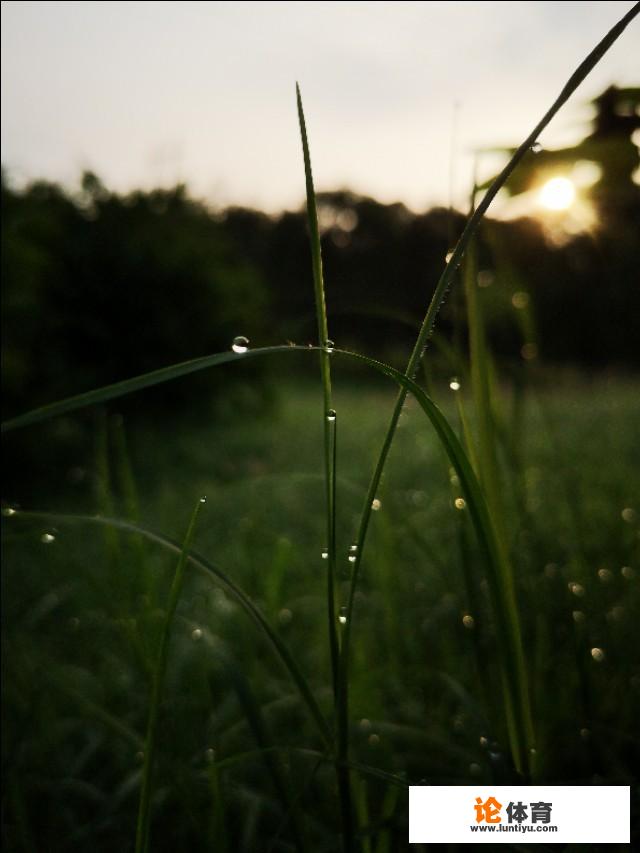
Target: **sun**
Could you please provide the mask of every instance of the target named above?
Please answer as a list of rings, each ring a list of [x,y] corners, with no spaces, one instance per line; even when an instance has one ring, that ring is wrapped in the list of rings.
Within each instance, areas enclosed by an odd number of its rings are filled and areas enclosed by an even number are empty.
[[[538,203],[544,208],[550,211],[561,211],[566,210],[571,207],[575,200],[576,196],[576,189],[574,184],[569,178],[563,177],[555,177],[548,180],[541,188],[538,195]]]

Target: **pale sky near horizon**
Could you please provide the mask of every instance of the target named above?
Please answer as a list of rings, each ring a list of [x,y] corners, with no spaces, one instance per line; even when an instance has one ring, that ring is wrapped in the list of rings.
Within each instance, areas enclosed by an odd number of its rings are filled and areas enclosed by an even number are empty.
[[[296,79],[302,86],[317,190],[349,188],[385,201],[401,201],[416,210],[449,202],[451,154],[454,150],[454,201],[465,204],[475,150],[486,146],[518,144],[550,105],[574,69],[613,24],[632,6],[632,2],[185,2],[2,2],[2,164],[16,184],[42,177],[75,186],[83,169],[94,170],[110,188],[120,190],[186,182],[193,193],[217,206],[241,203],[272,211],[300,206],[305,193],[294,90]],[[578,141],[588,128],[588,101],[610,84],[640,85],[640,20],[636,18],[544,134],[540,142],[550,147]]]

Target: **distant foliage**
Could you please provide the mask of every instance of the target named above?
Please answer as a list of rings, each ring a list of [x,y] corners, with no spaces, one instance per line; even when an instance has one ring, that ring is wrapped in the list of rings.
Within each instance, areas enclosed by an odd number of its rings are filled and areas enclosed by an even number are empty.
[[[53,184],[38,181],[20,192],[2,184],[3,363],[6,410],[12,414],[55,399],[179,361],[228,348],[238,333],[258,344],[316,341],[305,218],[302,210],[271,217],[254,210],[231,208],[218,215],[190,197],[184,187],[133,192],[125,197],[108,191],[94,174],[84,174],[81,190],[75,195]],[[551,242],[540,221],[484,222],[479,245],[483,298],[493,351],[502,359],[519,363],[524,343],[544,361],[591,368],[640,366],[634,319],[640,316],[640,290],[637,286],[637,228],[633,218],[558,243]],[[463,215],[440,208],[416,215],[401,204],[383,204],[345,191],[318,195],[329,318],[337,345],[377,354],[401,367],[446,258],[464,223]],[[189,399],[228,407],[235,393],[248,405],[261,405],[269,384],[238,381],[270,368],[253,363],[243,371],[219,372],[145,394],[140,412],[168,414]],[[464,344],[466,337],[460,292],[455,289],[439,320],[441,338]],[[526,312],[519,310],[516,296],[526,293]]]
[[[262,276],[255,266],[245,260],[204,205],[189,198],[184,187],[119,196],[108,191],[93,174],[84,174],[81,193],[73,196],[54,184],[39,182],[18,193],[2,184],[3,356],[8,407],[16,411],[169,364],[228,348],[235,334],[260,335],[264,330],[268,298]],[[188,392],[168,386],[160,394],[145,396],[145,405],[154,411],[180,404],[184,393],[193,405],[193,384]],[[225,381],[218,375],[197,380],[210,399],[215,396],[215,382]]]

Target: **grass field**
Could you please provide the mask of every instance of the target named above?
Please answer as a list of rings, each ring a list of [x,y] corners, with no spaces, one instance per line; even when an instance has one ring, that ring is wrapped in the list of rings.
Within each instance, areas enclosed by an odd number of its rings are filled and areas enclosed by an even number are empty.
[[[134,834],[150,682],[176,557],[138,537],[91,524],[18,515],[4,520],[5,839],[10,850],[130,849]],[[640,700],[640,566],[637,426],[640,410],[637,383],[601,380],[530,393],[518,408],[507,393],[502,394],[505,417],[516,410],[518,446],[504,447],[502,474],[536,733],[536,779],[546,782],[625,784],[636,781],[640,744],[637,723]],[[407,783],[451,784],[514,779],[500,709],[493,630],[483,567],[465,509],[455,508],[460,489],[426,419],[414,404],[404,414],[373,520],[354,613],[350,730],[354,799],[364,852],[405,849]],[[333,770],[308,710],[271,647],[231,597],[189,565],[171,637],[152,803],[151,850],[334,850],[340,828]],[[328,719],[332,716],[326,609],[320,396],[310,385],[288,385],[278,414],[214,425],[129,432],[112,416],[107,423],[108,453],[100,452],[83,476],[72,470],[71,480],[93,482],[93,510],[125,518],[134,512],[132,478],[141,522],[181,541],[194,503],[205,494],[194,547],[233,578],[260,608],[290,649]],[[383,383],[340,383],[338,368],[334,400],[338,414],[337,571],[343,586],[350,568],[347,554],[394,391]],[[57,508],[76,503],[67,471],[60,471]],[[454,393],[445,384],[436,394],[455,423]],[[123,464],[122,433],[127,437],[129,464]]]
[[[317,211],[302,101],[297,90],[318,336],[316,349],[285,346],[251,350],[239,335],[229,350],[86,393],[6,421],[2,430],[29,428],[30,448],[48,448],[51,436],[83,435],[76,411],[206,368],[234,371],[230,362],[268,356],[274,361],[281,404],[256,415],[240,404],[227,420],[200,415],[130,427],[114,411],[95,418],[93,455],[68,464],[54,442],[38,481],[54,514],[6,505],[3,613],[4,725],[4,840],[11,851],[117,850],[328,851],[387,853],[406,849],[408,784],[523,783],[636,784],[640,757],[640,600],[638,459],[639,383],[604,377],[590,381],[538,373],[533,326],[522,325],[522,360],[505,371],[492,359],[474,237],[484,213],[513,170],[538,144],[538,136],[637,13],[634,6],[587,56],[474,208],[454,249],[448,253],[404,372],[337,349],[329,338]],[[457,350],[446,344],[461,369],[445,382],[420,368],[451,285],[464,289],[466,339]],[[321,372],[302,385],[287,379],[287,359],[304,357]],[[634,798],[633,836],[637,841],[638,809]],[[339,371],[349,359],[348,382]]]

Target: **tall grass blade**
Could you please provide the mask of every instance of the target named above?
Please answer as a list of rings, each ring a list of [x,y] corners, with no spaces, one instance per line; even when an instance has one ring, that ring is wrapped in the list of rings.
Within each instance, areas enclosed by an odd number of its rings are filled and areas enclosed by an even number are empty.
[[[488,189],[468,221],[437,284],[405,371],[406,376],[412,379],[415,375],[434,328],[438,313],[452,284],[465,252],[483,217],[497,193],[552,119],[617,39],[640,10],[640,3],[636,3],[595,47],[573,73],[554,102],[512,156],[507,164]],[[347,608],[347,628],[342,643],[340,684],[345,693],[348,689],[349,646],[352,628],[353,606],[371,515],[372,503],[378,492],[381,478],[393,440],[408,389],[401,386],[365,499],[358,530],[356,560],[354,564]],[[346,707],[342,712],[349,714]]]
[[[296,83],[296,98],[304,161],[307,212],[313,275],[315,302],[323,395],[323,411],[327,536],[327,600],[328,628],[334,693],[337,689],[338,651],[335,599],[336,547],[335,534],[336,498],[335,485],[336,417],[332,405],[330,358],[328,350],[328,330],[320,238],[315,194],[306,126],[300,89]]]
[[[116,477],[123,500],[125,516],[128,520],[136,523],[140,520],[138,491],[128,448],[123,417],[117,414],[111,418],[111,436],[113,444]],[[144,594],[150,604],[153,599],[154,577],[147,561],[143,542],[139,537],[133,539],[132,546],[133,555],[143,581]],[[105,514],[111,517],[116,513],[106,512]]]
[[[193,510],[170,590],[160,644],[152,678],[152,686],[145,743],[144,758],[137,824],[135,853],[147,853],[149,848],[150,812],[150,802],[152,787],[152,776],[155,760],[158,718],[165,677],[171,628],[181,589],[189,552],[195,531],[198,516],[204,500],[200,499]]]
[[[336,415],[332,405],[330,362],[330,352],[334,346],[329,341],[319,228],[307,132],[300,89],[296,83],[296,97],[304,160],[307,210],[312,260],[316,313],[320,351],[321,374],[323,390],[324,449],[327,528],[327,612],[332,678],[335,702],[339,707],[342,698],[338,687],[339,671],[339,650],[336,613],[336,475]],[[353,816],[349,770],[345,764],[348,757],[348,723],[338,707],[337,715],[338,758],[342,763],[336,765],[341,810],[344,850],[348,853],[353,849],[354,841]]]

